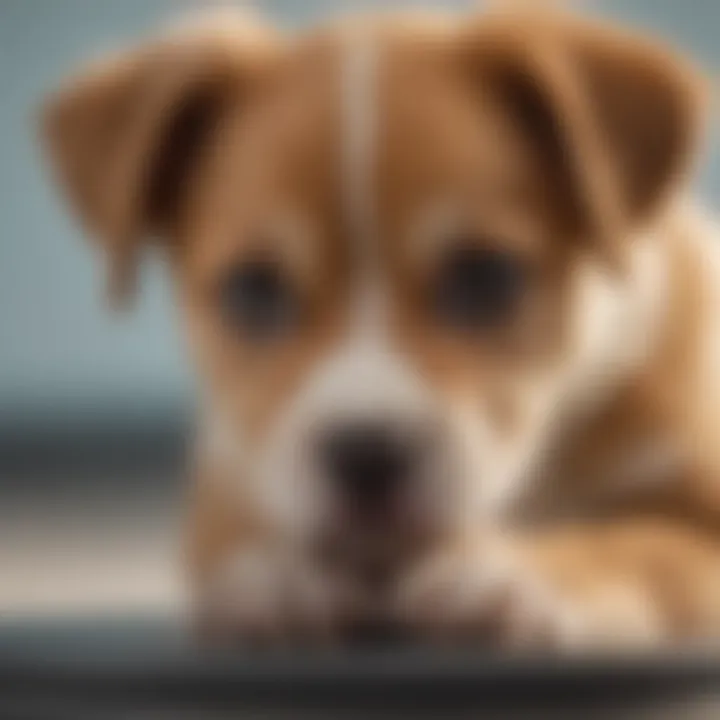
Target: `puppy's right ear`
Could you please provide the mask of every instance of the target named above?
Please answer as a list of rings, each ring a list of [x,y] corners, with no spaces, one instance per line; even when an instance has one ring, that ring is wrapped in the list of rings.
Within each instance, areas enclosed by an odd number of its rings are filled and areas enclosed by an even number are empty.
[[[674,51],[657,42],[597,21],[544,7],[528,8],[525,0],[523,9],[497,13],[466,34],[474,77],[481,76],[502,100],[511,118],[541,154],[549,186],[555,188],[563,214],[569,218],[573,234],[591,242],[611,264],[621,269],[627,262],[628,238],[658,215],[674,195],[685,187],[699,153],[705,123],[706,89],[703,77]]]
[[[259,79],[277,53],[280,44],[274,33],[244,14],[227,14],[190,24],[185,28],[92,66],[69,81],[46,102],[43,114],[43,135],[59,181],[64,186],[69,201],[92,236],[102,243],[108,254],[111,300],[123,300],[131,290],[139,245],[151,238],[167,238],[174,231],[194,162],[226,106],[247,101]]]

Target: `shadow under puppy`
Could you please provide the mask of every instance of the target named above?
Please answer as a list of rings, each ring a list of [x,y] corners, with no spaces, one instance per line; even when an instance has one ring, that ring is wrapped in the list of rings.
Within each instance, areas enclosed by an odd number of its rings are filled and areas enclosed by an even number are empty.
[[[704,93],[694,72],[664,48],[618,29],[555,11],[528,10],[468,16],[406,14],[349,20],[288,38],[239,13],[198,21],[88,68],[49,99],[45,117],[47,147],[68,197],[107,253],[114,294],[127,294],[141,245],[152,241],[164,247],[201,384],[203,410],[195,451],[188,556],[197,615],[222,637],[277,639],[332,637],[358,621],[396,621],[421,637],[567,648],[656,644],[720,634],[720,406],[717,231],[685,195],[701,132]]]

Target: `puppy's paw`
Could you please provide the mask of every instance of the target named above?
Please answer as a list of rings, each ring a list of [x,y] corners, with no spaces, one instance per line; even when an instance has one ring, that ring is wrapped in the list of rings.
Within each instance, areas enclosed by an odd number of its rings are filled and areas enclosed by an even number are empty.
[[[445,550],[425,561],[405,578],[398,588],[395,610],[400,621],[410,626],[419,636],[438,641],[512,647],[541,647],[564,648],[581,644],[589,629],[589,619],[580,607],[573,604],[541,574],[504,545],[497,544],[480,549],[464,546]]]
[[[245,548],[229,558],[216,572],[214,577],[202,594],[198,610],[198,617],[201,634],[214,644],[232,645],[241,644],[273,644],[308,638],[319,640],[329,637],[334,611],[334,597],[332,587],[310,565],[293,555],[263,548]]]

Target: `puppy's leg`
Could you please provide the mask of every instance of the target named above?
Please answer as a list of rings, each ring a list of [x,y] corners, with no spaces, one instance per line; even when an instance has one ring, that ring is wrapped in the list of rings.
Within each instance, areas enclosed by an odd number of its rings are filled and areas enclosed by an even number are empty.
[[[657,519],[633,519],[589,525],[540,530],[523,534],[485,534],[459,541],[423,563],[403,581],[399,589],[397,610],[401,619],[414,625],[422,634],[450,640],[490,641],[507,645],[541,645],[563,649],[655,646],[676,640],[720,638],[720,537],[688,525]]]
[[[329,634],[333,613],[334,595],[329,581],[289,543],[264,526],[261,518],[253,513],[250,505],[240,503],[238,497],[222,484],[204,477],[196,483],[192,501],[188,537],[188,560],[194,605],[194,618],[200,635],[214,643],[259,642],[274,642],[304,636],[311,636],[319,639]]]

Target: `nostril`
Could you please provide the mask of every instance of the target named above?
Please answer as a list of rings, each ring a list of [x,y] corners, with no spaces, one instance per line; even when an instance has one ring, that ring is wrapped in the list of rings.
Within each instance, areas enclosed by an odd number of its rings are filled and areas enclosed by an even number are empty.
[[[331,431],[323,440],[321,453],[326,470],[330,478],[345,498],[364,506],[381,504],[389,499],[398,489],[408,475],[413,461],[413,452],[410,444],[390,428],[380,424],[368,423],[342,426]]]

